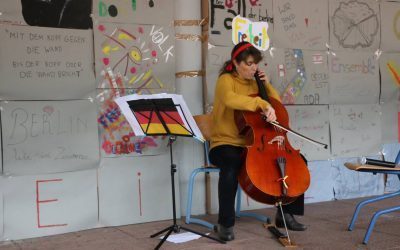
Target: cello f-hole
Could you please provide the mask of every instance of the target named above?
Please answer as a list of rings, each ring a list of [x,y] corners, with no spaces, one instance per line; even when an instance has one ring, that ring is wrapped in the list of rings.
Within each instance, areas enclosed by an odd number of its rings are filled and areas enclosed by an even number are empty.
[[[260,152],[264,150],[265,146],[265,135],[264,133],[261,137],[261,147],[257,147],[257,150]]]

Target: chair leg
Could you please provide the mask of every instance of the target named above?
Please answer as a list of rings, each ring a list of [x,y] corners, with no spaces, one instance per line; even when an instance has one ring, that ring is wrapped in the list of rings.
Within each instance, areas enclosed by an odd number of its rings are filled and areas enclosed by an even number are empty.
[[[193,191],[193,187],[196,175],[201,172],[206,173],[214,172],[218,172],[221,170],[218,168],[198,168],[194,170],[193,170],[189,180],[188,189],[187,201],[186,208],[186,216],[185,223],[188,224],[193,223],[201,225],[213,230],[215,229],[215,225],[212,224],[203,220],[194,218],[191,218],[192,200]]]
[[[350,231],[352,231],[354,227],[355,222],[362,207],[370,203],[376,202],[382,200],[394,197],[400,195],[400,189],[399,191],[388,194],[383,195],[369,199],[362,201],[357,205],[350,223],[348,229]]]
[[[370,223],[364,238],[363,243],[366,244],[368,243],[369,239],[375,224],[377,219],[382,215],[388,213],[394,212],[400,210],[400,206],[395,206],[397,207],[394,207],[377,211],[371,219]]]
[[[251,217],[256,219],[264,223],[270,223],[270,218],[266,216],[254,213],[248,212],[242,212],[241,209],[241,189],[239,185],[238,187],[236,197],[236,217],[240,218],[242,216],[247,217]]]

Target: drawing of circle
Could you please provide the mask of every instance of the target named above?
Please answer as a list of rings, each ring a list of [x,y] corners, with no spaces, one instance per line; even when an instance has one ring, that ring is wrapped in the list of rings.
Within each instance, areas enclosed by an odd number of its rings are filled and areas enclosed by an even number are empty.
[[[109,15],[112,17],[116,17],[118,15],[118,11],[115,5],[110,5],[108,9]]]
[[[397,38],[400,39],[400,10],[396,13],[393,23],[393,30]]]
[[[131,49],[131,50],[129,54],[130,58],[136,63],[137,63],[141,62],[142,58],[142,56],[138,48],[134,47],[132,48]]]
[[[351,48],[355,49],[359,46],[365,48],[372,45],[379,29],[377,13],[367,4],[355,0],[347,3],[341,2],[332,17],[333,25],[333,34],[338,41],[340,46],[346,48]]]

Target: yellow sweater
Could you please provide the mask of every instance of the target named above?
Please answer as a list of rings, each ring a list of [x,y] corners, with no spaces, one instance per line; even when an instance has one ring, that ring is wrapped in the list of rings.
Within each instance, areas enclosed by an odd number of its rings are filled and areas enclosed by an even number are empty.
[[[254,111],[261,109],[265,109],[271,104],[259,97],[250,97],[250,95],[256,95],[258,92],[258,87],[255,80],[246,80],[241,78],[235,73],[231,74],[227,73],[220,76],[217,81],[214,100],[214,105],[212,114],[213,120],[213,125],[211,137],[211,148],[221,145],[245,146],[245,140],[243,136],[240,136],[234,120],[234,110]],[[266,85],[268,95],[278,100],[280,100],[279,94],[269,82]]]

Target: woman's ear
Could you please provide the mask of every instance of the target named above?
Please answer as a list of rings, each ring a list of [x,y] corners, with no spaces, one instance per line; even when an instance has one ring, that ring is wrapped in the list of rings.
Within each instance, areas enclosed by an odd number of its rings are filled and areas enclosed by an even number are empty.
[[[232,62],[236,69],[238,67],[238,63],[235,58],[233,61],[232,59]]]

